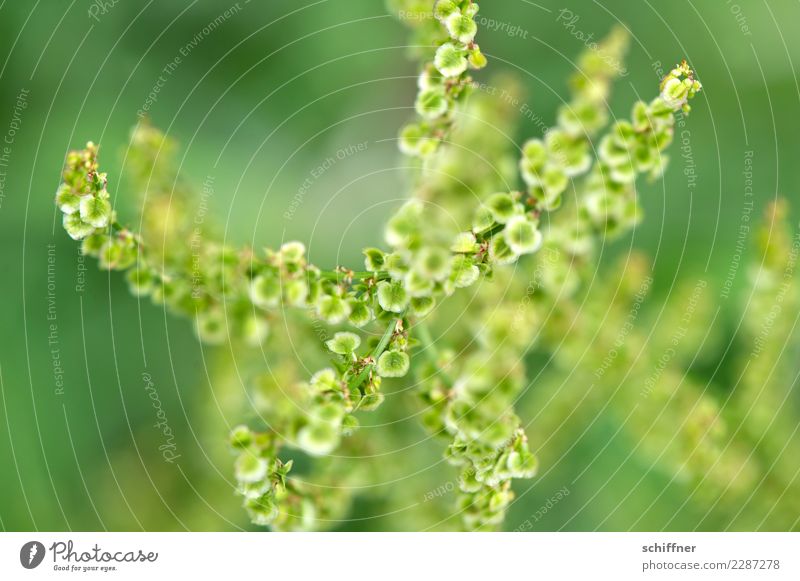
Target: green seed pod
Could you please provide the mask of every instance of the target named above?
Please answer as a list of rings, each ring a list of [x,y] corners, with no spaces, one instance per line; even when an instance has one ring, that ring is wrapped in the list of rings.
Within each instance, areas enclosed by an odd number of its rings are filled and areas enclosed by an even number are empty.
[[[377,296],[379,304],[383,310],[395,313],[402,313],[405,308],[408,304],[409,298],[407,293],[401,282],[397,281],[389,282],[383,281],[377,284]]]
[[[66,184],[61,184],[56,195],[56,202],[60,210],[65,214],[72,214],[79,211],[80,201],[80,197],[76,194],[74,192],[71,187]]]
[[[109,223],[112,211],[111,206],[108,200],[100,196],[93,196],[89,195],[81,198],[79,205],[80,216],[82,221],[96,228],[105,228]]]
[[[456,77],[462,74],[466,69],[468,65],[464,50],[456,47],[453,43],[448,42],[440,46],[437,50],[434,59],[434,64],[438,71],[445,77]]]
[[[435,247],[431,248],[425,248],[420,251],[415,262],[415,271],[425,278],[440,281],[445,279],[449,275],[450,267],[450,255],[442,248]]]
[[[383,352],[379,358],[376,367],[377,373],[382,377],[388,377],[392,378],[405,376],[408,371],[410,364],[409,358],[407,354],[403,352],[395,350]]]
[[[281,286],[280,281],[276,275],[271,273],[263,273],[252,279],[249,288],[249,295],[253,304],[263,309],[269,309],[277,307],[279,305],[281,294]]]
[[[338,324],[350,315],[350,306],[343,298],[337,295],[322,295],[317,302],[317,313],[322,319],[331,324]]]
[[[453,13],[445,19],[444,23],[451,37],[461,43],[466,45],[472,42],[477,32],[477,26],[474,20],[469,16],[463,15],[459,13]]]
[[[456,236],[450,248],[451,251],[455,253],[474,253],[477,249],[477,244],[475,236],[472,232],[462,232]]]
[[[350,323],[357,327],[362,327],[368,323],[373,319],[373,315],[372,310],[362,301],[353,299],[348,301],[348,304],[350,308],[350,314],[348,318]]]
[[[356,334],[349,332],[339,332],[334,335],[334,338],[326,342],[326,346],[330,351],[342,355],[349,355],[356,351],[361,343],[361,338]]]
[[[468,59],[469,66],[475,69],[481,69],[487,66],[488,62],[486,57],[481,51],[477,44],[470,49]]]
[[[83,221],[79,213],[75,211],[75,213],[63,215],[62,223],[64,228],[70,237],[74,240],[82,240],[96,231],[94,226]]]
[[[411,309],[414,314],[419,317],[423,317],[427,315],[432,311],[436,304],[435,299],[429,296],[423,297],[415,297],[411,299],[410,304]]]
[[[490,211],[495,222],[504,224],[513,216],[518,213],[518,206],[511,196],[505,193],[496,193],[488,198],[485,205]]]
[[[338,430],[330,424],[325,422],[312,423],[302,428],[297,435],[297,446],[311,456],[323,456],[329,454],[338,446],[340,437]]]
[[[261,481],[267,474],[268,465],[265,460],[248,451],[244,451],[237,458],[234,465],[235,471],[235,475],[238,481],[246,483],[253,483]]]
[[[296,264],[305,263],[305,258],[306,248],[304,244],[296,241],[283,243],[279,251],[282,263]]]
[[[367,248],[362,251],[365,256],[365,262],[364,262],[366,270],[373,272],[381,271],[384,267],[385,257],[385,253],[377,248]]]
[[[436,19],[440,21],[443,21],[453,14],[458,12],[458,8],[457,3],[452,0],[438,0],[435,4],[433,13]]]
[[[476,210],[473,217],[472,224],[473,230],[476,232],[481,232],[489,229],[494,223],[494,217],[492,212],[488,207],[481,205]]]
[[[416,112],[422,117],[426,119],[435,119],[444,115],[448,109],[448,102],[443,89],[439,88],[427,89],[420,92],[417,97],[415,104]]]
[[[128,271],[126,275],[130,291],[130,292],[136,296],[145,296],[151,293],[154,287],[154,277],[152,272],[146,268],[142,267],[140,268],[134,268]]]
[[[348,437],[354,434],[360,426],[360,424],[357,417],[351,414],[347,414],[343,419],[341,423],[341,430],[342,436]]]

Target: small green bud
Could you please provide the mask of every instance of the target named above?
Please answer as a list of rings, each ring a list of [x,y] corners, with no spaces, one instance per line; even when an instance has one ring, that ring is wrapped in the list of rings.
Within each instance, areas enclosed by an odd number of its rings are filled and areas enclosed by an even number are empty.
[[[154,277],[151,271],[146,268],[134,268],[129,270],[126,276],[131,293],[137,296],[146,296],[153,290],[154,284]]]
[[[98,256],[102,248],[109,238],[108,234],[101,232],[95,232],[84,239],[81,245],[81,252],[87,256]]]
[[[109,223],[112,211],[111,206],[108,200],[99,196],[88,195],[81,198],[79,206],[80,217],[82,221],[96,228],[105,228]]]
[[[282,263],[288,263],[295,264],[304,262],[305,258],[306,248],[304,244],[296,241],[292,241],[283,244],[279,250]]]
[[[341,429],[342,435],[347,437],[352,435],[356,432],[360,425],[357,417],[351,414],[347,414],[343,419],[341,423]]]
[[[480,274],[480,270],[474,263],[473,258],[466,256],[454,256],[451,265],[451,279],[457,288],[465,288],[470,286],[476,282]]]
[[[475,69],[481,69],[487,66],[488,62],[486,57],[481,51],[478,45],[474,45],[472,49],[469,52],[468,61],[470,66]]]
[[[447,42],[440,46],[437,50],[434,59],[434,64],[438,71],[445,77],[455,77],[461,75],[467,68],[467,61],[464,50],[456,47],[453,43]]]
[[[410,363],[408,355],[403,352],[395,350],[383,352],[379,358],[376,367],[377,373],[382,377],[403,377],[408,371]]]
[[[500,265],[509,264],[513,263],[519,257],[508,245],[504,236],[495,236],[492,239],[489,249],[490,258],[496,263]]]
[[[494,217],[492,212],[488,207],[481,205],[476,210],[473,217],[472,224],[473,230],[476,232],[480,232],[489,229],[494,223]]]
[[[239,425],[233,428],[229,436],[230,445],[234,448],[239,449],[243,449],[249,447],[253,441],[253,433],[246,425]]]
[[[349,332],[339,332],[334,335],[334,338],[326,342],[326,347],[333,352],[342,355],[348,355],[356,351],[361,343],[361,338],[356,334]]]
[[[246,316],[243,322],[242,327],[243,336],[248,344],[252,346],[257,346],[262,344],[267,337],[270,329],[269,324],[265,318],[261,315],[256,313],[251,313]]]
[[[409,298],[407,293],[401,282],[397,281],[389,282],[383,281],[377,284],[377,295],[379,304],[383,310],[395,313],[402,313],[405,308],[408,304]]]

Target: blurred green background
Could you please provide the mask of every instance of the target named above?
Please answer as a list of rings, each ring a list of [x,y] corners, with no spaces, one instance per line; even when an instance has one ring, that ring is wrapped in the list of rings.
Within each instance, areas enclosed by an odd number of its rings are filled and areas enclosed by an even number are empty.
[[[134,215],[136,198],[126,195],[123,168],[130,129],[148,101],[152,122],[180,143],[182,169],[198,189],[211,176],[214,186],[208,205],[223,237],[238,244],[274,245],[292,237],[308,241],[311,259],[322,265],[358,264],[362,246],[379,244],[382,221],[408,192],[409,176],[394,140],[398,127],[413,114],[416,66],[407,56],[407,31],[378,0],[249,1],[106,2],[38,0],[0,3],[0,131],[7,145],[0,203],[1,264],[0,403],[0,528],[5,530],[124,529],[233,529],[250,527],[234,493],[224,435],[237,418],[223,415],[227,400],[245,397],[235,372],[227,385],[218,380],[226,356],[199,345],[188,321],[168,319],[162,310],[129,296],[124,281],[79,258],[77,246],[63,233],[52,201],[67,150],[98,141],[119,213]],[[686,56],[705,86],[688,124],[698,186],[690,191],[677,147],[665,180],[640,188],[647,221],[604,253],[604,261],[635,246],[653,257],[655,297],[668,295],[677,283],[702,276],[719,286],[734,255],[744,200],[746,152],[752,151],[756,212],[779,194],[796,201],[800,187],[800,86],[798,82],[800,3],[789,0],[732,3],[678,0],[671,2],[509,0],[482,3],[479,40],[494,73],[504,69],[519,76],[531,109],[550,124],[583,44],[558,18],[564,7],[579,17],[575,28],[599,38],[619,21],[634,34],[625,76],[618,84],[611,107],[622,116],[636,97],[656,94],[656,60],[668,67]],[[618,439],[606,446],[617,427],[600,419],[544,477],[522,486],[527,492],[514,505],[506,528],[515,529],[566,484],[571,494],[536,524],[537,529],[704,528],[690,510],[674,511],[681,498],[669,478],[628,457],[633,443]],[[392,503],[393,490],[409,483],[385,485],[384,500],[357,501],[347,529],[409,528],[413,518],[375,516],[403,508]],[[179,463],[163,461],[154,412],[141,376],[149,372],[176,438]],[[450,477],[445,467],[431,465],[439,456],[435,443],[427,451],[393,457],[434,484]],[[363,143],[365,150],[338,161],[317,180],[311,172],[339,150]],[[283,216],[299,188],[310,178],[310,186],[292,219]],[[517,141],[539,132],[533,119],[521,117]],[[155,100],[147,99],[161,75],[163,80]],[[654,502],[646,520],[639,521],[641,510]],[[743,292],[741,276],[734,286],[734,297]],[[174,71],[163,70],[184,52]],[[636,485],[635,503],[625,495]],[[410,430],[409,442],[422,439]]]

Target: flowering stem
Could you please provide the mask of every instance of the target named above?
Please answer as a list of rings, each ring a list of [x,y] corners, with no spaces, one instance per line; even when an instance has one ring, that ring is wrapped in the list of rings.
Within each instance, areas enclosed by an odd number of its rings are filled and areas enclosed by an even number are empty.
[[[367,379],[375,366],[375,362],[379,356],[383,353],[397,328],[402,324],[404,314],[401,314],[400,316],[392,320],[391,324],[388,325],[380,341],[371,353],[369,357],[372,361],[363,368],[360,373],[348,382],[348,390],[353,390],[359,388],[362,383]]]

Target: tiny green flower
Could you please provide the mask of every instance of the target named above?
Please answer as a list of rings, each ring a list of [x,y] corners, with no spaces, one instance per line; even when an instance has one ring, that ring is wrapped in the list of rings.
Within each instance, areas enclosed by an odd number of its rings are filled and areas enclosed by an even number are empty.
[[[302,279],[291,279],[284,282],[283,293],[287,304],[295,307],[304,306],[309,292],[308,283]]]
[[[438,281],[445,279],[449,275],[450,257],[446,251],[437,247],[425,248],[421,250],[415,262],[415,270],[426,278]]]
[[[408,355],[403,352],[395,350],[383,352],[379,358],[376,367],[377,373],[382,377],[400,377],[405,376],[408,371],[410,363]]]
[[[383,310],[395,313],[402,313],[405,308],[408,304],[409,300],[408,294],[401,282],[397,281],[389,282],[383,281],[377,284],[377,296],[379,304]]]
[[[410,306],[413,313],[419,317],[424,317],[432,311],[436,304],[435,298],[428,296],[422,297],[415,297],[411,299]]]
[[[449,42],[442,45],[437,49],[434,60],[434,64],[439,72],[446,77],[455,77],[460,75],[466,70],[468,63],[463,49],[458,48],[452,43]]]
[[[361,338],[356,334],[349,332],[337,332],[334,336],[334,338],[326,342],[326,347],[333,352],[342,355],[348,355],[356,351],[361,343]]]

